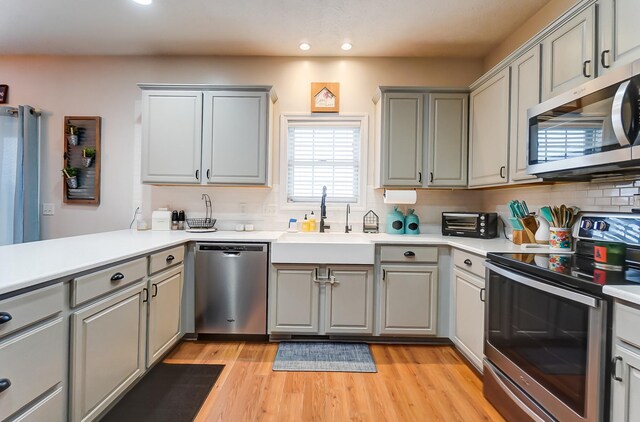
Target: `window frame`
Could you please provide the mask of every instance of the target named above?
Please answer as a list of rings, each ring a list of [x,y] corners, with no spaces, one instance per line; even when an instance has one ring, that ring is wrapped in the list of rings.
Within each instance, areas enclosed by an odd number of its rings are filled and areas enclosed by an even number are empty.
[[[321,115],[285,113],[280,115],[280,163],[279,167],[280,175],[280,209],[287,210],[319,210],[320,201],[300,202],[288,202],[288,130],[291,122],[306,122],[324,124],[335,122],[341,124],[348,122],[358,122],[360,126],[360,147],[359,170],[358,202],[349,203],[353,211],[363,211],[366,207],[366,191],[368,176],[368,159],[369,129],[368,114],[327,114]],[[327,202],[327,210],[343,210],[349,202]]]

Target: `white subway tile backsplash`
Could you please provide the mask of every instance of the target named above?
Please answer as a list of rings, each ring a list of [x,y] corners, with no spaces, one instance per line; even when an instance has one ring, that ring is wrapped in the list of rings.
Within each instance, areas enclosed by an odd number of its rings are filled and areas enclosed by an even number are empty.
[[[629,205],[630,203],[630,198],[628,197],[614,197],[609,199],[611,199],[611,204],[614,205],[621,205],[619,206]]]
[[[638,194],[638,188],[634,187],[632,188],[626,188],[620,189],[620,196],[631,196],[637,194]]]
[[[618,189],[603,189],[603,196],[608,197],[619,196],[620,194],[620,190]]]
[[[595,205],[610,205],[612,204],[611,199],[610,197],[603,197],[601,198],[595,198]]]
[[[588,193],[588,197],[602,197],[603,195],[603,191],[600,189],[596,189],[592,190],[589,190]]]

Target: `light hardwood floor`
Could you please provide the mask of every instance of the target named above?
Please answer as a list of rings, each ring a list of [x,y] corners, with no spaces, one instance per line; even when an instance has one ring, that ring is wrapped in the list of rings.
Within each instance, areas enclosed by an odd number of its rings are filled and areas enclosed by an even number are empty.
[[[276,343],[212,342],[182,342],[164,361],[170,363],[194,363],[225,364],[224,369],[198,415],[196,421],[418,421],[503,421],[499,414],[482,396],[482,380],[452,347],[425,345],[371,345],[371,350],[379,373],[272,372],[271,368],[277,349]]]

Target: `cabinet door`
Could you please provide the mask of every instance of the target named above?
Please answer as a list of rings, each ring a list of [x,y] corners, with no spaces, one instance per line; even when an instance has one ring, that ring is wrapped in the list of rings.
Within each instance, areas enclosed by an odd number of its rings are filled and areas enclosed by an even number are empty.
[[[399,93],[384,94],[383,116],[382,155],[382,181],[384,186],[411,186],[420,187],[422,183],[423,111],[423,94]]]
[[[148,294],[144,283],[140,283],[135,286],[82,309],[71,315],[71,414],[74,421],[94,420],[107,406],[130,386],[145,370],[146,311],[145,300]]]
[[[598,1],[599,9],[599,20],[600,48],[598,57],[600,74],[611,68],[640,59],[640,38],[637,31],[638,19],[640,15],[640,2],[636,0],[602,0]]]
[[[318,333],[319,327],[319,286],[316,275],[317,267],[301,266],[279,266],[275,268],[270,281],[269,297],[270,333]]]
[[[200,175],[202,134],[202,91],[160,91],[143,91],[142,102],[142,181],[153,183],[200,183]]]
[[[183,274],[183,265],[152,278],[149,283],[149,291],[151,295],[149,303],[147,359],[147,368],[165,354],[181,337],[181,326],[180,321],[182,298]]]
[[[615,374],[623,380],[620,381],[616,380],[612,380],[612,422],[631,422],[640,420],[640,382],[640,350],[633,351],[626,347],[615,345],[614,350]]]
[[[266,184],[268,135],[267,119],[268,115],[267,104],[267,94],[263,92],[242,92],[205,92],[203,150],[203,170],[207,183],[218,184]]]
[[[330,281],[326,283],[326,294],[325,333],[356,333],[371,334],[373,330],[373,287],[372,270],[368,268],[330,268]]]
[[[509,131],[509,68],[506,68],[473,91],[470,97],[469,186],[478,186],[504,184],[507,182],[507,171]]]
[[[437,266],[429,266],[413,265],[409,266],[381,265],[382,273],[380,295],[380,334],[410,335],[436,335],[437,321],[437,289],[438,279]]]
[[[428,135],[429,174],[426,178],[426,185],[437,187],[467,186],[467,165],[468,133],[467,126],[468,94],[434,93],[425,97],[429,104],[428,108],[429,112]]]
[[[455,289],[455,338],[454,338],[456,345],[479,370],[482,371],[482,362],[484,355],[483,351],[484,339],[484,303],[481,299],[481,291],[484,290],[484,280],[466,273],[458,269],[454,269]]]
[[[511,102],[510,151],[509,172],[511,181],[519,181],[536,179],[536,177],[527,173],[528,162],[529,134],[529,122],[527,116],[528,109],[540,103],[540,46],[537,45],[514,61],[511,65]]]
[[[594,77],[596,68],[594,63],[595,11],[594,5],[570,20],[543,40],[542,45],[543,62],[542,67],[542,93],[543,101],[581,84]]]

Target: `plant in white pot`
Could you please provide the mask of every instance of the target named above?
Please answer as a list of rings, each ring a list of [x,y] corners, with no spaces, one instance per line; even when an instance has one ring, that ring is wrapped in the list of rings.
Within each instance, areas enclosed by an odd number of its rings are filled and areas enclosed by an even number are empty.
[[[74,189],[78,188],[78,179],[77,181],[78,170],[77,168],[69,167],[65,167],[62,171],[62,172],[65,177],[68,188]]]
[[[66,128],[66,135],[67,141],[69,145],[78,145],[79,140],[78,136],[79,132],[79,128],[77,126],[69,124]]]
[[[90,167],[94,159],[96,152],[95,148],[86,147],[82,149],[82,162],[84,167],[86,168]]]

